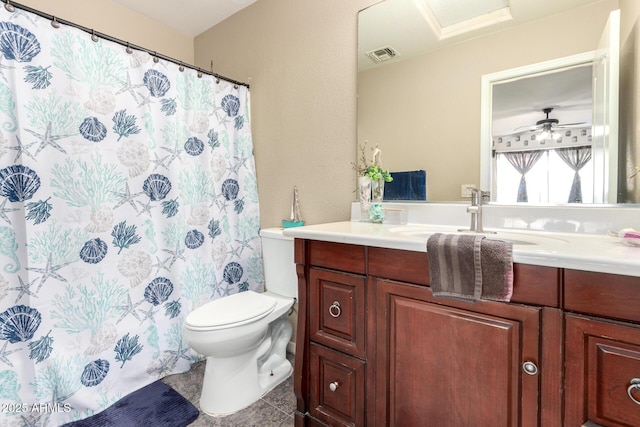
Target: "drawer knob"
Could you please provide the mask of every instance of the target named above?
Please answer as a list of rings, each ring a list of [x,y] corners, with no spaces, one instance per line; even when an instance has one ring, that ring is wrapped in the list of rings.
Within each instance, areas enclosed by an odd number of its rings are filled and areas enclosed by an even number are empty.
[[[537,365],[533,362],[529,361],[525,361],[522,366],[525,373],[529,375],[535,375],[538,373],[538,369]]]
[[[332,317],[336,318],[340,316],[341,312],[341,310],[340,305],[338,301],[334,301],[330,307],[329,308],[329,313]]]
[[[635,390],[640,389],[640,378],[634,378],[630,380],[630,384],[628,388],[627,387],[627,392],[630,399],[636,404],[640,405],[640,401],[633,397],[632,393],[634,389]]]
[[[336,381],[331,383],[330,382],[329,387],[330,391],[335,392],[337,389],[339,385],[340,384]]]

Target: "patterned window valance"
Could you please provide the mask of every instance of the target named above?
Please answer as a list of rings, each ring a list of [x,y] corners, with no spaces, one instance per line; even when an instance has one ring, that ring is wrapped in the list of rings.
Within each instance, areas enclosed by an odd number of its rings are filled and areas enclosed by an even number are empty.
[[[493,138],[492,145],[493,151],[498,152],[517,151],[540,150],[574,147],[591,146],[592,142],[591,127],[577,128],[560,130],[556,131],[560,136],[556,139],[544,139],[540,138],[541,131],[527,131]]]

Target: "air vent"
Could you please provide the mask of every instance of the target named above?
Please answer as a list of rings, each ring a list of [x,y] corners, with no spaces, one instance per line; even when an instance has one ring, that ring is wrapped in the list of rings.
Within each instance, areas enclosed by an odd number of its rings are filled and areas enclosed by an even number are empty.
[[[398,52],[390,46],[387,46],[367,52],[366,54],[373,62],[378,63],[390,60],[398,56],[399,56]]]

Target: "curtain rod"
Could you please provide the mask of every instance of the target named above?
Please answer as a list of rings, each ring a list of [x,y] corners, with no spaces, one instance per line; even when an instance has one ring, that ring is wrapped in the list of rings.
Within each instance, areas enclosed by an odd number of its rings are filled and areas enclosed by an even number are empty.
[[[250,88],[249,84],[235,80],[207,70],[191,65],[170,57],[130,43],[112,36],[110,36],[72,22],[61,19],[53,15],[48,14],[33,8],[8,0],[1,0],[4,4],[6,11],[13,12],[16,7],[32,13],[49,20],[52,21],[52,25],[59,23],[79,29],[91,35],[93,40],[97,37],[114,42],[132,49],[140,50],[148,53],[155,58],[166,60],[175,64],[195,70],[201,73],[207,74],[234,84],[244,86]]]

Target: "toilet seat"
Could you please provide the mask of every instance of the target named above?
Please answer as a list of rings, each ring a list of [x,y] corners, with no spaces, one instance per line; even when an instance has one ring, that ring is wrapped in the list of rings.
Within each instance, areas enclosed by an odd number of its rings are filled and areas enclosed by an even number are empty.
[[[266,316],[273,311],[277,303],[277,300],[267,295],[250,291],[245,291],[209,302],[198,308],[190,313],[185,320],[185,327],[192,330],[206,330],[225,329],[256,321]]]

